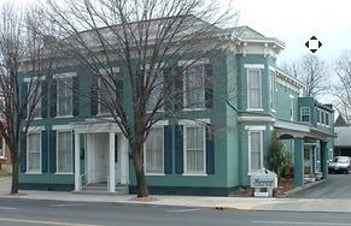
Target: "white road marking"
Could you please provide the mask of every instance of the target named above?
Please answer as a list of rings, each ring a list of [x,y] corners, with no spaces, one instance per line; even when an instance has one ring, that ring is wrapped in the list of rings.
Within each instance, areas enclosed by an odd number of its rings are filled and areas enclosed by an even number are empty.
[[[85,204],[80,204],[76,203],[74,204],[51,204],[50,207],[77,207],[82,206]]]
[[[260,221],[256,220],[258,221],[251,221],[251,223],[256,224],[266,224],[270,225],[274,224],[285,225],[310,225],[327,226],[351,226],[351,223],[346,223],[328,222],[302,222],[284,221]]]
[[[62,226],[105,226],[103,225],[98,225],[84,224],[74,223],[64,222],[50,221],[38,220],[22,219],[4,218],[0,218],[0,222],[8,222],[21,223],[39,225],[45,225]]]
[[[178,213],[191,212],[198,211],[201,209],[178,209],[174,210],[166,210],[166,212],[174,213]]]
[[[10,207],[0,206],[0,210],[16,210],[18,209],[14,207]]]

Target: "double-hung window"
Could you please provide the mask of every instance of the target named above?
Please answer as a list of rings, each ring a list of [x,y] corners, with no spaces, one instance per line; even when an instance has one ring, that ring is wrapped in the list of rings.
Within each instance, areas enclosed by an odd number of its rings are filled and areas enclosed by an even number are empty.
[[[257,171],[263,168],[263,131],[261,130],[249,130],[248,133],[248,140],[249,160],[249,173],[252,173]]]
[[[32,117],[33,118],[41,118],[41,95],[42,88],[41,90],[41,85],[40,81],[30,80],[32,81],[27,82],[28,92],[26,95],[28,96],[24,98],[27,98],[27,115],[28,119],[31,115]]]
[[[253,110],[261,110],[262,108],[262,70],[258,69],[247,69],[247,77],[248,75],[247,82],[247,91],[248,97],[247,99],[248,109]]]
[[[29,133],[27,137],[27,172],[30,173],[40,173],[41,171],[41,133],[39,132],[35,133]]]
[[[158,103],[161,99],[161,105],[163,101],[161,96],[162,94],[164,83],[164,79],[163,72],[154,72],[158,74],[153,75],[156,76],[155,82],[154,83],[151,88],[151,92],[147,103],[147,111],[149,112],[154,111],[157,106]],[[163,107],[161,106],[155,110],[163,110]],[[153,79],[152,77],[148,79]],[[151,74],[148,75],[152,76]]]
[[[57,79],[57,112],[58,116],[72,116],[73,110],[73,90],[72,92],[73,84],[73,78],[71,77],[62,77]]]
[[[1,137],[0,138],[0,159],[4,159],[6,158],[6,154],[5,151],[6,151],[5,147],[6,147],[5,143],[5,139]]]
[[[150,132],[145,145],[144,154],[145,170],[146,174],[163,174],[164,172],[164,135],[163,128],[153,128]]]
[[[99,110],[99,114],[109,114],[111,113],[111,109],[113,109],[116,104],[117,97],[119,90],[119,84],[122,80],[121,74],[118,67],[114,68],[113,69],[113,73],[105,71],[107,70],[102,70],[100,71],[101,77],[99,78],[98,85],[99,92],[98,93]],[[122,96],[119,97],[122,98]]]
[[[275,101],[276,98],[275,93],[276,93],[275,82],[275,72],[271,71],[270,72],[270,104],[271,110],[275,110],[276,106],[275,107],[276,103],[276,99]]]
[[[73,149],[72,136],[72,132],[70,131],[58,131],[57,134],[57,149],[56,147],[57,153],[57,168],[56,172],[59,173],[72,173],[73,171]]]
[[[300,112],[300,120],[303,122],[310,122],[310,107],[301,107]]]
[[[186,126],[184,132],[185,139],[184,140],[184,152],[185,150],[184,157],[184,170],[185,174],[206,174],[206,146],[205,138],[206,140],[205,131],[205,127],[201,126]]]
[[[184,82],[183,86],[184,98],[184,107],[190,109],[196,109],[196,108],[200,109],[205,108],[205,75],[206,77],[205,68],[205,64],[198,64],[190,66],[184,71]]]

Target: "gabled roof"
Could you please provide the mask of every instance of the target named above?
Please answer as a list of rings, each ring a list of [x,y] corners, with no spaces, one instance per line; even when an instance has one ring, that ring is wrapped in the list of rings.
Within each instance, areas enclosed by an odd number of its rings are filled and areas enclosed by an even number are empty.
[[[265,36],[257,31],[248,26],[244,25],[246,26],[242,26],[234,27],[234,33],[237,37],[244,38],[265,38]]]
[[[346,121],[342,115],[340,113],[334,124],[335,127],[348,126]]]

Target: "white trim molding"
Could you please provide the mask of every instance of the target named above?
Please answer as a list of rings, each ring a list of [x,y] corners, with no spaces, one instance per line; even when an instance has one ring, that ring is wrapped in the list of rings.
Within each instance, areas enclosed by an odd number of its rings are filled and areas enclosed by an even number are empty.
[[[195,60],[197,59],[182,60],[178,61],[178,66],[183,66],[196,65],[209,64],[209,59],[207,58],[203,58],[201,59]]]
[[[67,78],[76,77],[77,75],[77,73],[75,72],[65,72],[67,73],[62,73],[54,74],[53,77],[54,79],[58,79]]]
[[[178,120],[178,124],[181,125],[183,125],[200,126],[205,123],[208,124],[212,123],[210,118],[204,118],[202,119],[193,119],[195,120],[188,119],[184,119]]]
[[[247,69],[264,69],[265,68],[264,64],[244,64],[244,68]]]
[[[45,130],[45,126],[31,126],[29,127],[28,128],[28,133],[33,133],[43,131]],[[23,132],[25,129],[26,128],[23,128]]]
[[[239,118],[238,116],[238,121],[251,121],[268,122],[275,122],[276,120],[276,119],[270,116],[240,116]]]
[[[52,126],[52,130],[63,131],[69,131],[73,130],[73,126],[70,124],[65,124],[63,125],[54,125]]]
[[[99,73],[103,75],[109,74],[106,72],[110,72],[109,69],[99,69]],[[113,73],[119,73],[120,71],[120,67],[113,67],[112,70]]]
[[[36,76],[32,77],[27,77],[23,79],[23,82],[27,83],[32,81],[33,80],[38,80],[36,81],[41,80],[45,80],[46,78],[46,76],[42,76],[38,77],[39,76]]]
[[[269,70],[275,72],[276,72],[276,68],[273,66],[269,65]]]
[[[258,125],[246,125],[245,128],[245,130],[254,131],[262,131],[266,130],[266,126]]]

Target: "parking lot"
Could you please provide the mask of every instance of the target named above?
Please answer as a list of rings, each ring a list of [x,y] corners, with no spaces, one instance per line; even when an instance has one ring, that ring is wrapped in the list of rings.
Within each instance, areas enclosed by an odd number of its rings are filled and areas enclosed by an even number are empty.
[[[311,188],[298,192],[291,196],[291,197],[298,198],[331,198],[340,199],[351,199],[351,174],[329,174],[328,180],[327,181],[320,184]]]

